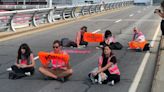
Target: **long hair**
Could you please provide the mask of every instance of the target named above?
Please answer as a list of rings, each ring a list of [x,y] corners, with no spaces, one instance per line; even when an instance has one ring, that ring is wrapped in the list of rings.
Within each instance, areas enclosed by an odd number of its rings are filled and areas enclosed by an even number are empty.
[[[111,51],[110,56],[114,55],[113,54],[111,49],[109,45],[105,45],[102,49],[102,55],[103,59],[105,56],[104,51],[105,47],[108,47]]]
[[[17,58],[18,62],[17,60],[18,63],[19,59],[22,59],[21,55],[23,55],[27,60],[30,56],[30,55],[32,52],[28,45],[26,43],[22,43],[24,44],[21,44],[18,50],[18,54]],[[21,49],[25,49],[25,53],[23,54],[21,51]]]

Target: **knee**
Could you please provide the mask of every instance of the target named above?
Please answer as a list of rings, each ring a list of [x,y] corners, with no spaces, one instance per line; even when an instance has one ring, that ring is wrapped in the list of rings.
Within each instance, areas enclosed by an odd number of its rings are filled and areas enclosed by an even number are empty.
[[[41,67],[40,66],[38,70],[41,72],[42,72],[46,69],[42,66]]]
[[[73,70],[71,68],[70,70],[69,68],[68,73],[72,75],[73,74]]]

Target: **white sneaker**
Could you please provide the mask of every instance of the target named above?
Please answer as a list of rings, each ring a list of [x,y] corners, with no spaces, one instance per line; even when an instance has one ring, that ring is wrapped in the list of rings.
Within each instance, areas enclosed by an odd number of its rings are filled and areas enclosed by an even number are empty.
[[[7,68],[6,71],[10,71],[8,72],[12,71],[12,68],[11,67],[9,68]]]
[[[107,84],[113,86],[114,86],[114,80],[112,80],[112,81]]]
[[[100,74],[98,74],[98,83],[101,84],[102,84],[102,79]]]
[[[25,72],[25,75],[30,76],[31,76],[31,73],[29,72]]]

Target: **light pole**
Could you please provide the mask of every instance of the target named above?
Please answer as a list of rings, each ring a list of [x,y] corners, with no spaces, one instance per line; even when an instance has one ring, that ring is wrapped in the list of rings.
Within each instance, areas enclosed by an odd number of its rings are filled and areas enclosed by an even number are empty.
[[[52,8],[52,0],[47,0],[48,2],[48,7],[51,8]]]

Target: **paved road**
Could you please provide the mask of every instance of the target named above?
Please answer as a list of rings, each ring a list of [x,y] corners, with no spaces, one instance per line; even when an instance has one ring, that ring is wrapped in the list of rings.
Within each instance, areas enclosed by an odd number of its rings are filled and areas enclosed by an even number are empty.
[[[137,25],[143,32],[146,36],[147,40],[151,42],[156,31],[157,27],[159,24],[159,18],[152,13],[156,7],[150,6],[146,6],[140,7],[134,6],[126,9],[121,9],[117,11],[101,16],[93,18],[88,19],[84,19],[80,21],[63,26],[48,30],[48,31],[41,32],[7,41],[1,42],[0,43],[0,92],[121,92],[128,92],[132,84],[136,74],[142,62],[145,62],[144,58],[147,52],[136,52],[127,50],[127,45],[128,41],[132,38],[132,28]],[[100,54],[101,56],[101,50],[96,50],[97,43],[91,43],[85,50],[91,51],[91,53],[85,54],[79,54],[71,53],[71,64],[74,70],[74,73],[70,80],[64,83],[59,82],[54,80],[43,80],[43,77],[37,70],[34,76],[21,79],[17,80],[8,80],[8,73],[4,70],[14,64],[18,48],[20,44],[25,42],[29,44],[33,51],[36,57],[39,50],[40,51],[52,51],[52,44],[55,39],[60,39],[63,37],[67,37],[73,40],[77,31],[79,31],[79,28],[84,25],[88,26],[88,31],[93,32],[98,29],[101,29],[100,33],[104,33],[106,29],[110,29],[116,37],[116,40],[122,43],[124,47],[122,50],[116,51],[112,51],[115,53],[118,60],[118,65],[120,69],[121,73],[121,82],[112,87],[107,85],[92,85],[89,81],[87,76],[88,72],[97,66],[97,59]],[[144,69],[143,75],[140,82],[137,88],[137,92],[150,92],[151,85],[154,69],[156,54],[160,35],[157,35],[157,39],[155,40],[155,44],[154,48],[151,48],[151,52],[148,58],[148,63],[146,63],[146,68],[142,67],[140,68]],[[36,60],[36,65],[37,63],[36,70],[40,66],[39,60]],[[75,50],[77,49],[72,49]]]

